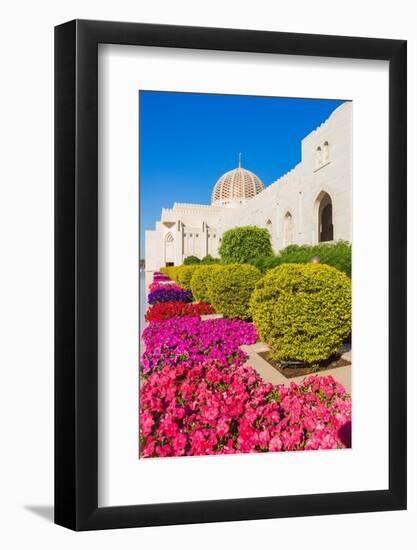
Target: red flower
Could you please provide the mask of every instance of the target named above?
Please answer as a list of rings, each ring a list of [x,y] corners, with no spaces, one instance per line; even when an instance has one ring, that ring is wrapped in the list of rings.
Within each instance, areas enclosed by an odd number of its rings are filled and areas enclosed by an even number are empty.
[[[212,306],[203,302],[194,303],[174,302],[167,302],[163,303],[157,303],[149,308],[145,316],[146,321],[150,322],[155,321],[160,321],[169,319],[173,317],[182,316],[197,316],[211,314],[215,312]]]

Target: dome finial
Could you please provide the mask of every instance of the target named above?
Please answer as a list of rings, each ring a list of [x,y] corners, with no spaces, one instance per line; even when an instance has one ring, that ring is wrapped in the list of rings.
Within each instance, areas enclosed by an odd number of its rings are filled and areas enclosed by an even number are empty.
[[[239,152],[238,159],[238,167],[241,168],[241,154],[242,156],[241,152]]]

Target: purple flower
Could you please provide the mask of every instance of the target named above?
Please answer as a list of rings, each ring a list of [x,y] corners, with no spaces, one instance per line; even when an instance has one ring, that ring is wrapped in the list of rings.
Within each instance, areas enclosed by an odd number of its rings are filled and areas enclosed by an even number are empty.
[[[167,288],[160,288],[150,292],[148,296],[148,303],[152,305],[156,303],[173,302],[184,302],[182,303],[192,302],[193,299],[191,291],[175,288],[170,288],[170,285],[166,285]]]

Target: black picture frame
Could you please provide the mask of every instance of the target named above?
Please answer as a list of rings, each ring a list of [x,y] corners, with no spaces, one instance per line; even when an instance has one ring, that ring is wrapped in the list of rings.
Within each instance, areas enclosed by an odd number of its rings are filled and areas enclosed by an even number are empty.
[[[406,40],[396,40],[241,30],[79,20],[74,20],[55,27],[55,510],[55,523],[74,530],[86,530],[270,518],[396,510],[406,509],[406,94]],[[111,507],[98,507],[98,284],[98,44],[117,44],[346,58],[384,60],[389,61],[389,403],[389,488],[385,490],[269,497]]]

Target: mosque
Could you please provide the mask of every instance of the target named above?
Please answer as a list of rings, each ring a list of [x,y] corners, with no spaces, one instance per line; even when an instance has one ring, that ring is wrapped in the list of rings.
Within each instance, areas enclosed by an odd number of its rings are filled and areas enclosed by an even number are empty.
[[[240,155],[238,167],[222,175],[214,186],[210,205],[175,203],[172,208],[163,208],[160,220],[156,222],[155,229],[146,231],[145,238],[145,259],[146,271],[154,271],[166,266],[183,264],[184,258],[192,255],[202,258],[208,254],[217,257],[223,233],[229,229],[240,226],[253,225],[266,228],[270,232],[272,245],[276,252],[291,244],[313,244],[341,239],[351,241],[352,233],[352,102],[345,102],[336,109],[325,122],[301,140],[301,161],[288,173],[266,187],[257,175],[241,166]]]

